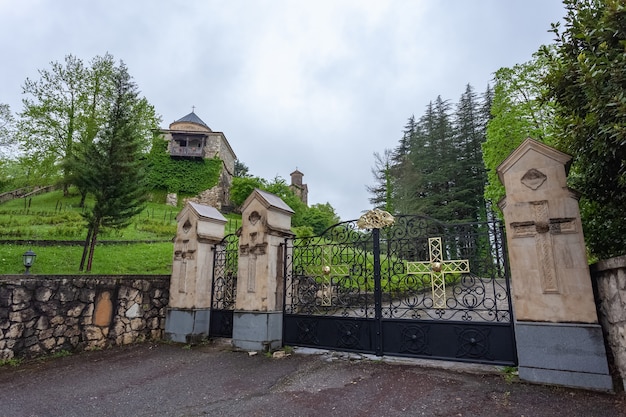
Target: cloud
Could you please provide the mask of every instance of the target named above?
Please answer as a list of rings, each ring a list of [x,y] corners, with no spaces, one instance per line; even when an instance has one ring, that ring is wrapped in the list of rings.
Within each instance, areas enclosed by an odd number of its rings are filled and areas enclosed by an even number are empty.
[[[0,0],[0,37],[8,41],[2,44],[3,57],[10,57],[0,69],[3,86],[0,102],[10,104],[13,112],[20,110],[21,86],[26,77],[37,78],[37,70],[48,68],[51,61],[62,61],[66,54],[74,54],[86,61],[108,52],[125,62],[142,92],[163,117],[163,127],[191,111],[191,107],[214,130],[224,132],[239,158],[249,167],[252,174],[271,179],[278,175],[286,179],[296,167],[305,174],[310,203],[331,203],[343,219],[355,218],[369,206],[365,185],[371,183],[372,153],[395,147],[409,115],[421,116],[427,104],[438,96],[456,103],[468,82],[481,94],[498,68],[527,61],[540,45],[550,41],[549,26],[565,14],[560,0],[431,0],[413,1],[391,0],[320,0],[313,2],[278,0],[191,0],[183,2],[155,2],[151,0],[78,1]]]

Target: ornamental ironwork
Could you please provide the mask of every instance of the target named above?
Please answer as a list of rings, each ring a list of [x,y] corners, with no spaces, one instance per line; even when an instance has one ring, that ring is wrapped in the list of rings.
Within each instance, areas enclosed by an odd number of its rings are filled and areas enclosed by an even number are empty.
[[[371,223],[372,215],[366,215],[357,221],[342,222],[328,229],[320,236],[285,240],[284,344],[288,344],[371,353],[437,358],[512,365],[516,362],[508,273],[505,261],[504,233],[502,224],[495,222],[445,224],[422,216],[397,216],[391,221]]]

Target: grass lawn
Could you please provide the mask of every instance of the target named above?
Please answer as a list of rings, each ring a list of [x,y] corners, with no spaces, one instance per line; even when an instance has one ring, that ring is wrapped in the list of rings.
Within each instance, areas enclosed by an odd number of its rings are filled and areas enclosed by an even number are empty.
[[[98,245],[94,253],[93,266],[90,274],[122,274],[170,274],[173,255],[173,244],[166,242],[161,243],[132,243],[104,245]],[[2,244],[0,248],[0,274],[22,274],[25,269],[22,263],[22,254],[31,248],[37,255],[33,266],[29,271],[33,274],[80,274],[79,267],[83,249],[82,246],[41,246],[10,244]]]
[[[16,274],[23,273],[22,254],[31,248],[37,255],[34,265],[31,269],[32,274],[77,274],[83,250],[82,245],[63,245],[60,241],[76,241],[83,242],[86,236],[86,229],[81,214],[82,210],[79,206],[80,196],[75,190],[65,198],[60,190],[25,199],[17,199],[0,204],[0,254],[0,274]],[[176,216],[181,208],[169,206],[158,202],[149,202],[143,212],[134,218],[129,226],[121,230],[113,230],[101,232],[98,239],[102,243],[96,246],[91,274],[170,274],[173,255],[173,240],[177,229]],[[228,220],[225,233],[233,233],[241,224],[241,217],[237,215],[227,215]],[[114,241],[118,243],[111,244],[106,241]],[[87,205],[94,204],[88,200]],[[42,241],[47,241],[44,246]]]

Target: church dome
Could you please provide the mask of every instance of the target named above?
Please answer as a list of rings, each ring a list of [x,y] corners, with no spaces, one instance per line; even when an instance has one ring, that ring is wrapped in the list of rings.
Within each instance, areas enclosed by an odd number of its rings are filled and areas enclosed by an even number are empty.
[[[174,126],[178,124],[192,124],[200,126],[212,133],[212,131],[209,126],[196,115],[194,111],[170,124],[170,129],[175,131]]]

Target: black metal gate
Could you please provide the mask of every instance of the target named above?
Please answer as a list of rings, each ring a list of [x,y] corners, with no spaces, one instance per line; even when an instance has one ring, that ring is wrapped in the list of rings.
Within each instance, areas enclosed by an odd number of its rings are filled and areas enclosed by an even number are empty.
[[[211,299],[211,307],[209,337],[224,337],[228,338],[232,337],[233,325],[233,318],[236,296],[238,264],[238,236],[231,234],[224,237],[222,241],[214,247],[214,256]]]
[[[355,221],[339,223],[317,237],[286,240],[283,344],[384,355],[405,356],[507,365],[517,364],[503,226],[496,222],[461,224],[445,224],[420,216],[398,216],[393,225],[380,229],[360,230]]]

